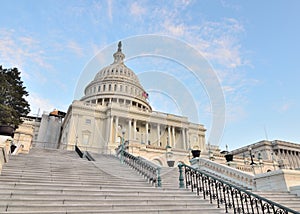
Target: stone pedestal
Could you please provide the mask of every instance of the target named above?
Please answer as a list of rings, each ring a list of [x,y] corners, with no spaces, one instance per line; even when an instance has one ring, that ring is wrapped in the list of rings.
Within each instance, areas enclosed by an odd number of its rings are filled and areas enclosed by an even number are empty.
[[[195,168],[199,168],[199,158],[198,157],[196,158],[192,158],[190,161],[190,163],[191,167]]]

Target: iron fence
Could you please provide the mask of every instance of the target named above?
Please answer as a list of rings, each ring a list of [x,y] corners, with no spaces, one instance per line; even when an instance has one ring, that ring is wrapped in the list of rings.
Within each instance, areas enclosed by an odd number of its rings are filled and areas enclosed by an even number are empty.
[[[231,209],[233,213],[254,214],[289,214],[287,213],[299,214],[299,212],[293,210],[248,191],[235,186],[213,176],[207,174],[182,163],[178,164],[180,175],[179,179],[181,188],[191,189],[192,192],[196,192],[198,196],[202,196],[204,199],[208,199],[211,203],[216,202],[218,208],[224,207],[227,214]]]

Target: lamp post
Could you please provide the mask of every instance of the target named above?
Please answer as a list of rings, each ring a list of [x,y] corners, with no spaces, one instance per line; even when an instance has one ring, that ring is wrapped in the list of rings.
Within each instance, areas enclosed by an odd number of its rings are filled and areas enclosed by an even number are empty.
[[[250,155],[251,161],[250,165],[252,166],[255,165],[254,160],[253,162],[252,148],[250,147],[248,148]]]
[[[252,149],[250,146],[248,149],[250,156],[251,161],[250,164],[252,168],[254,174],[256,174],[255,171],[255,167],[254,169],[255,165],[255,164],[253,160]]]
[[[126,128],[122,129],[122,133],[121,146],[120,161],[122,163],[123,163],[124,149],[124,140],[126,129],[124,129]]]

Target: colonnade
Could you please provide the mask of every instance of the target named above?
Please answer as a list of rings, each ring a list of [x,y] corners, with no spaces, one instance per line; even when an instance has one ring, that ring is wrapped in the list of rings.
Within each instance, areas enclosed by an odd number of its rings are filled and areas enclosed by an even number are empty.
[[[278,149],[274,151],[277,153],[277,157],[279,160],[283,160],[285,165],[284,168],[292,168],[290,169],[300,168],[300,152],[294,150],[284,149]],[[288,167],[287,165],[288,163]]]
[[[167,123],[157,123],[146,121],[126,118],[118,116],[109,116],[106,123],[107,136],[107,140],[109,144],[115,144],[119,142],[120,137],[123,137],[121,132],[124,132],[124,137],[127,142],[127,140],[131,143],[144,143],[147,145],[151,145],[165,148],[167,145],[175,148],[187,150],[190,146],[190,133],[188,127],[181,127],[173,125],[168,124],[168,121],[164,121]],[[198,145],[202,142],[202,138],[198,138]]]

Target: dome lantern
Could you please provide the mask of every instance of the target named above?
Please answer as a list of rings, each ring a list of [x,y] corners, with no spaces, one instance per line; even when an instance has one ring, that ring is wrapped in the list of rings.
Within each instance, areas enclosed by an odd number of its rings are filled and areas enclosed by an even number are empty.
[[[120,40],[118,44],[118,48],[117,52],[113,54],[114,60],[114,64],[117,63],[123,63],[123,61],[125,57],[125,56],[122,52],[122,44]]]

